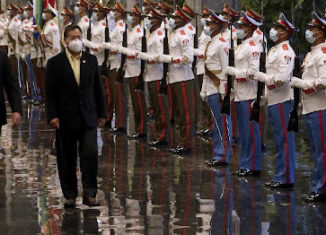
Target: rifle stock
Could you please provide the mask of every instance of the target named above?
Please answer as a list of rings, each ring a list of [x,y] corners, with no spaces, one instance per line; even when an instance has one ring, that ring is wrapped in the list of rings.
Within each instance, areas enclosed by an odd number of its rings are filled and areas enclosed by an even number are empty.
[[[288,130],[289,131],[298,132],[298,126],[299,128],[298,121],[299,117],[298,116],[298,108],[300,101],[300,89],[298,88],[294,88],[294,105],[290,113],[290,114],[287,131]],[[296,55],[295,60],[295,67],[293,73],[294,76],[300,78],[301,78],[302,74],[301,65],[301,60],[299,55]]]
[[[138,78],[138,82],[135,90],[140,92],[143,91],[144,91],[144,74],[146,62],[143,60],[141,60],[141,72]],[[146,34],[146,30],[144,27],[143,31],[142,42],[142,52],[147,52],[147,45]]]
[[[227,77],[227,91],[222,103],[221,114],[228,115],[230,115],[231,111],[231,98],[230,100],[232,86],[233,82],[233,76],[229,75]],[[235,65],[234,44],[232,32],[232,24],[230,24],[230,33],[231,47],[229,51],[229,62],[228,60],[229,66],[235,67],[233,66]]]
[[[104,60],[101,67],[102,67],[101,71],[101,75],[106,76],[107,76],[108,70],[107,72],[108,68],[107,64],[108,54],[109,53],[108,49],[105,49],[104,52]],[[110,38],[109,40],[109,31],[107,15],[106,16],[105,20],[106,19],[105,36],[105,42],[109,42]]]
[[[87,30],[87,40],[90,41],[91,41],[92,36],[91,33],[91,25],[92,27],[91,23],[91,19],[92,11],[91,12],[89,1],[88,4],[88,14],[89,22],[89,26]],[[90,50],[87,46],[86,48],[86,52],[89,53]]]
[[[121,54],[121,61],[120,68],[118,70],[118,75],[117,82],[119,83],[123,83],[123,80],[125,76],[125,72],[124,67],[126,60],[126,56],[125,54]],[[128,46],[127,43],[127,25],[125,25],[125,30],[123,34],[123,38],[122,45],[123,47],[127,47]]]
[[[167,95],[167,82],[166,80],[168,72],[168,63],[164,63],[163,66],[163,77],[160,83],[160,87],[159,92],[160,95]],[[168,35],[168,31],[169,30],[165,29],[165,35],[163,43],[164,45],[164,54],[169,54],[169,50]]]

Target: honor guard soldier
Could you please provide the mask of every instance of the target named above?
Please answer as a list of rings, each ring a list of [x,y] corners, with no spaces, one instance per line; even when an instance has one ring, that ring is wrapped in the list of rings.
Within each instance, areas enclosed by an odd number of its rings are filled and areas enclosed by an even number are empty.
[[[7,31],[8,35],[8,57],[10,58],[12,66],[13,66],[13,74],[15,78],[18,78],[18,65],[16,52],[18,49],[18,38],[19,28],[21,24],[21,20],[19,19],[17,14],[18,10],[17,6],[11,3],[10,3],[8,7],[8,8],[7,12],[10,17],[9,23]]]
[[[61,35],[60,34],[61,38],[60,41],[61,49],[64,50],[64,44],[63,35],[64,31],[67,26],[72,24],[74,17],[74,15],[73,11],[72,11],[66,7],[65,6],[58,17],[59,21],[63,22],[63,29]]]
[[[115,127],[111,129],[111,132],[126,132],[125,123],[125,116],[124,114],[126,109],[125,104],[125,100],[124,91],[122,83],[118,82],[118,71],[121,66],[121,54],[117,51],[122,45],[124,33],[126,29],[126,26],[123,20],[126,13],[124,7],[121,3],[117,1],[113,8],[110,12],[110,18],[115,19],[115,26],[110,33],[110,38],[109,43],[103,43],[103,47],[110,50],[108,59],[109,63],[109,70],[108,74],[109,82],[109,87],[106,87],[108,99],[111,101],[108,104],[108,122],[111,122],[114,109],[115,115]]]
[[[8,16],[4,11],[0,10],[0,49],[4,50],[7,54],[8,52],[8,35],[7,30],[9,22],[8,17]]]
[[[186,33],[188,34],[191,39],[191,44],[194,45],[194,37],[196,33],[196,28],[192,25],[192,21],[196,16],[195,12],[193,10],[190,6],[189,7],[185,1],[182,8],[182,9],[190,18],[185,26]]]
[[[155,129],[153,137],[153,141],[148,144],[154,147],[161,147],[167,145],[168,127],[169,120],[168,113],[168,100],[167,96],[161,95],[159,94],[160,90],[160,82],[163,77],[163,64],[154,60],[155,57],[159,55],[163,55],[163,50],[164,30],[161,26],[164,20],[165,16],[159,10],[152,8],[149,15],[144,21],[144,25],[148,33],[147,40],[147,53],[139,53],[138,57],[147,62],[145,69],[144,80],[147,85],[149,97],[149,103],[153,110],[153,115],[155,123]]]
[[[82,37],[83,39],[87,39],[87,31],[90,25],[90,20],[88,16],[88,7],[93,8],[94,4],[91,2],[86,1],[88,0],[80,0],[77,3],[76,7],[75,5],[75,14],[76,12],[79,16],[79,20],[78,25],[81,29],[82,31]]]
[[[136,91],[138,83],[144,81],[139,81],[139,77],[141,73],[141,60],[136,58],[136,54],[133,52],[131,53],[128,51],[127,52],[121,51],[121,53],[126,54],[127,58],[126,63],[125,77],[127,80],[129,85],[129,89],[131,97],[134,115],[135,127],[135,133],[129,137],[136,138],[146,138],[146,127],[147,123],[146,118],[146,109],[144,93],[139,91]],[[142,47],[142,40],[144,33],[144,31],[140,24],[142,16],[140,10],[135,3],[132,9],[127,15],[127,19],[128,23],[131,27],[130,32],[128,29],[128,50],[134,51],[141,51]],[[124,49],[124,47],[121,48]]]
[[[259,124],[255,122],[250,122],[251,104],[256,97],[257,89],[257,82],[249,79],[249,75],[253,75],[259,70],[260,54],[261,47],[254,42],[253,34],[261,24],[249,16],[244,12],[238,22],[239,26],[237,30],[237,37],[244,41],[235,50],[235,67],[229,66],[223,72],[234,77],[234,90],[237,115],[237,120],[241,147],[240,158],[240,168],[234,174],[242,176],[255,176],[260,174],[262,167],[262,157]]]
[[[158,3],[158,9],[162,14],[166,16],[170,14],[174,7],[173,5],[173,1],[161,0]],[[168,23],[168,19],[166,17],[162,23],[162,28],[165,29],[170,30],[169,27]]]
[[[212,38],[208,35],[202,30],[202,31],[200,35],[198,45],[198,49],[194,49],[194,55],[197,56],[196,72],[197,78],[198,86],[199,90],[203,89],[202,88],[203,81],[203,77],[205,73],[205,55],[204,57],[206,45],[211,39]],[[206,136],[210,134],[211,132],[211,122],[212,124],[211,113],[209,107],[208,108],[207,102],[200,102],[199,100],[200,105],[199,110],[201,110],[201,116],[198,125],[198,129],[197,134]],[[206,25],[206,21],[208,18],[209,20],[210,12],[206,7],[204,7],[201,18],[201,23],[203,27]],[[197,109],[196,112],[198,111]]]
[[[227,26],[228,22],[220,15],[215,14],[211,9],[210,14],[210,18],[206,20],[206,24],[203,30],[204,30],[205,34],[211,37],[211,41],[207,43],[204,54],[205,60],[205,73],[201,93],[202,99],[207,101],[211,110],[213,115],[214,125],[212,136],[213,140],[213,155],[211,159],[205,163],[209,166],[223,166],[229,164],[231,153],[231,145],[230,141],[232,130],[232,125],[230,115],[221,117],[221,105],[220,103],[221,95],[225,93],[225,82],[221,82],[222,71],[228,66],[228,53],[230,46],[229,42],[221,36]]]
[[[227,3],[225,3],[224,6],[223,11],[222,9],[221,15],[222,15],[224,19],[228,20],[231,24],[232,26],[232,37],[234,42],[234,46],[237,46],[237,39],[236,30],[234,26],[232,23],[236,22],[237,18],[238,18],[238,14],[233,8],[229,7]],[[231,31],[230,27],[227,27],[223,33],[223,37],[228,41],[230,42],[231,32],[229,31]]]
[[[44,49],[44,57],[43,66],[45,69],[48,60],[59,53],[61,49],[60,44],[60,36],[59,29],[58,25],[54,22],[53,18],[57,16],[59,14],[58,13],[49,3],[48,6],[45,10],[44,8],[43,12],[42,17],[45,23],[42,30],[41,35],[42,45],[43,43]]]
[[[326,183],[325,179],[326,169],[326,104],[326,51],[326,45],[325,41],[326,37],[326,21],[313,12],[313,18],[305,33],[306,40],[312,45],[311,50],[306,56],[302,65],[303,70],[302,79],[295,77],[292,78],[291,82],[291,86],[299,88],[302,90],[301,95],[302,109],[302,113],[305,117],[305,122],[307,127],[310,146],[311,154],[315,161],[315,165],[312,174],[311,191],[310,195],[304,196],[303,199],[308,202],[325,201],[326,199]]]
[[[178,127],[179,135],[176,148],[170,149],[171,152],[179,154],[189,153],[191,151],[192,145],[194,121],[193,104],[193,83],[194,75],[191,69],[191,65],[194,57],[194,51],[190,36],[187,32],[187,25],[192,18],[177,5],[175,12],[169,20],[169,25],[172,31],[169,37],[169,55],[162,55],[157,58],[159,62],[169,63],[169,76],[168,83],[171,88],[170,96],[171,96],[173,112],[176,119],[176,126]]]
[[[281,13],[279,20],[275,22],[273,27],[270,31],[269,36],[272,41],[277,44],[269,50],[266,61],[266,73],[260,72],[255,73],[254,79],[263,83],[265,83],[265,93],[267,101],[268,113],[269,120],[273,127],[275,146],[277,151],[275,161],[275,172],[272,181],[265,183],[265,185],[274,188],[288,188],[293,186],[295,178],[295,152],[294,133],[289,133],[287,130],[287,124],[289,121],[290,113],[293,107],[293,91],[290,86],[290,80],[292,76],[292,72],[294,67],[294,62],[295,54],[289,42],[289,40],[294,31],[294,27],[287,19],[283,13]]]

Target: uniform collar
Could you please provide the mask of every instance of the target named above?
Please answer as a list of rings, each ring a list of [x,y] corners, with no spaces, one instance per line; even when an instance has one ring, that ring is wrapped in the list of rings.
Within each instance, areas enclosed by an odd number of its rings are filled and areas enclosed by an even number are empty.
[[[311,51],[319,49],[323,47],[326,47],[326,42],[319,44],[315,46],[313,46],[311,47]]]

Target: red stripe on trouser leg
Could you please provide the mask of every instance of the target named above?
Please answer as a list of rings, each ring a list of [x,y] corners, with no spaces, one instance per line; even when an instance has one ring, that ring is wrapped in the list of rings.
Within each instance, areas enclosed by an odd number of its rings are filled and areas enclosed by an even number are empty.
[[[108,115],[107,120],[110,120],[111,115],[110,110],[110,106],[112,105],[111,102],[111,96],[109,84],[109,79],[106,75],[104,78],[105,85],[106,95],[108,110]]]
[[[236,113],[236,109],[234,101],[232,101],[231,104],[231,112],[232,116],[231,114],[232,128],[233,126],[232,131],[232,137],[237,137],[236,130],[237,126]]]
[[[250,129],[251,141],[252,157],[252,170],[255,170],[255,145],[254,130],[253,122],[250,122]],[[251,102],[248,102],[249,106],[249,113],[251,113]]]
[[[224,115],[222,118],[223,131],[224,141],[223,139],[224,147],[224,151],[222,161],[224,162],[226,158],[227,150],[227,127],[226,118]]]
[[[173,113],[173,105],[172,98],[171,87],[169,84],[167,87],[168,89],[166,90],[168,90],[169,106],[169,118],[172,119]]]
[[[319,120],[320,130],[321,143],[322,151],[322,156],[324,172],[323,173],[323,183],[322,188],[324,194],[326,190],[325,183],[326,185],[326,153],[325,142],[324,131],[323,118],[322,111],[318,111]]]
[[[141,96],[140,92],[136,92],[137,96],[137,98],[140,114],[140,133],[143,134],[144,132],[144,116],[143,116],[144,114],[143,109]],[[138,84],[138,80],[139,80],[137,76],[136,78],[136,84]]]
[[[284,138],[285,146],[286,170],[286,183],[289,183],[290,179],[289,172],[289,150],[287,134],[287,128],[285,122],[283,108],[283,104],[281,103],[279,104],[281,120],[282,124],[282,129]]]
[[[163,104],[162,99],[163,98],[159,95],[160,85],[159,81],[156,81],[157,92],[159,105],[160,110],[161,122],[161,131],[160,140],[164,140],[166,133],[166,124],[165,120]]]
[[[189,105],[188,103],[186,89],[184,82],[179,83],[181,84],[183,96],[184,103],[185,107],[186,115],[186,146],[184,147],[189,148],[190,146],[190,132],[191,126]]]
[[[122,121],[123,117],[122,108],[122,101],[121,90],[121,86],[118,82],[117,84],[118,91],[118,95],[117,99],[118,97],[119,111],[119,127],[123,127],[123,123]]]

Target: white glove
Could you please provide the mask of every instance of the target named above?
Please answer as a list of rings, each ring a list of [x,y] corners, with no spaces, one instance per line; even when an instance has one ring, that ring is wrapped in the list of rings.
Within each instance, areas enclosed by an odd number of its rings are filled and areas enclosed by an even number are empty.
[[[253,80],[255,80],[266,84],[267,86],[275,84],[273,76],[269,75],[265,74],[267,73],[260,72],[256,72],[253,78]]]
[[[109,42],[104,42],[98,47],[100,48],[104,50],[104,49],[115,50],[116,50],[114,46],[111,46],[113,45]]]
[[[326,81],[325,79],[317,78],[319,79],[315,79],[314,86],[319,90],[325,89],[326,87]]]
[[[291,87],[295,87],[300,88],[305,90],[308,89],[315,87],[314,86],[312,79],[311,81],[306,81],[296,77],[292,77],[291,81],[290,83]]]
[[[155,60],[156,61],[163,63],[171,63],[172,57],[169,55],[160,55],[156,57]]]
[[[207,96],[205,92],[200,92],[200,96],[203,102],[207,102]]]
[[[228,75],[235,76],[236,70],[235,68],[231,66],[227,66],[223,71],[223,74]]]

